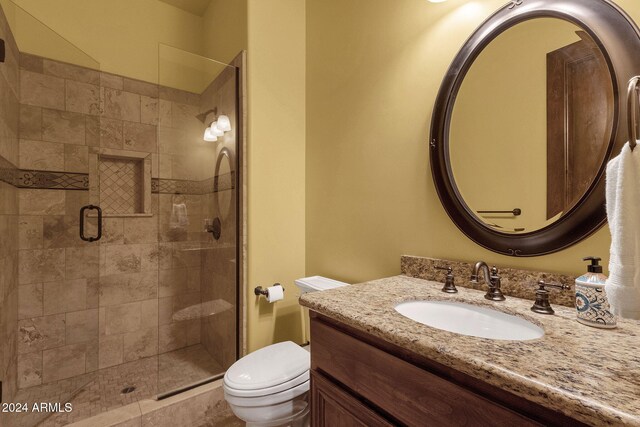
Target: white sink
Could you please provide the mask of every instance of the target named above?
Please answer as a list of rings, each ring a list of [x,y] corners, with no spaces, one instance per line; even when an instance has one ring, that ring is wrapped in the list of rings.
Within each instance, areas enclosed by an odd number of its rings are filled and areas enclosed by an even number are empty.
[[[516,340],[521,341],[537,339],[544,335],[544,330],[536,325],[522,318],[504,313],[488,308],[457,302],[433,301],[412,301],[397,304],[394,309],[402,315],[422,324],[443,330],[459,334],[497,340]]]

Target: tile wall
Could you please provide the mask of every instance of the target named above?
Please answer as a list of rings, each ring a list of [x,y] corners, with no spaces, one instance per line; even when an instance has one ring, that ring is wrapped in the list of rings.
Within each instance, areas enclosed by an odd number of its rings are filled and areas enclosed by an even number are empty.
[[[18,122],[19,118],[18,49],[3,12],[0,9],[0,36],[5,42],[6,55],[4,63],[0,63],[0,374],[2,402],[10,402],[17,390],[17,365],[18,361],[16,336],[18,312],[18,191],[11,178],[18,164]],[[5,416],[0,412],[0,426],[6,425]]]
[[[59,172],[74,173],[85,185],[60,185],[55,189],[39,187],[28,182],[18,190],[19,206],[13,214],[18,252],[19,285],[16,292],[18,325],[7,329],[17,334],[18,386],[24,388],[43,384],[203,342],[219,363],[227,367],[235,356],[235,209],[226,214],[222,240],[217,242],[203,230],[203,220],[214,216],[213,176],[217,153],[223,144],[205,144],[201,137],[205,126],[195,116],[214,105],[231,117],[235,130],[235,77],[221,75],[203,96],[24,54],[20,57],[20,139],[11,155],[20,169],[50,172],[60,179]],[[103,218],[103,239],[91,244],[78,239],[80,207],[90,203],[89,158],[106,150],[111,154],[135,152],[150,156],[155,184],[151,198],[151,215],[111,215]],[[201,319],[200,303],[218,300],[218,308]],[[229,175],[220,190],[234,196]],[[224,142],[233,150],[236,136],[229,132]],[[95,219],[90,219],[88,234],[95,234]],[[183,219],[175,206],[184,204]]]

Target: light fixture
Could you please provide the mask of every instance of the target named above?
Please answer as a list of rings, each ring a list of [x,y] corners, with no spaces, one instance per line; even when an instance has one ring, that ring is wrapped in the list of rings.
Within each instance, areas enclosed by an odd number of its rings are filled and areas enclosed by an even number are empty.
[[[441,3],[447,1],[445,0],[428,0],[429,2],[434,3]]]
[[[226,132],[231,130],[231,126],[230,121],[228,116],[224,115],[220,115],[217,119],[217,127],[222,131]]]
[[[216,142],[218,138],[217,137],[214,133],[213,133],[211,128],[206,128],[204,132],[204,140],[208,142]]]
[[[210,129],[213,135],[219,137],[224,135],[224,131],[219,128],[218,122],[214,121],[210,126],[209,130]]]

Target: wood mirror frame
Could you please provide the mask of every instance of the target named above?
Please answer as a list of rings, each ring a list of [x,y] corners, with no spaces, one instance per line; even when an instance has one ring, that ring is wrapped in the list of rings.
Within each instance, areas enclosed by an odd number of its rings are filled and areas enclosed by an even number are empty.
[[[640,30],[630,17],[619,7],[608,0],[512,0],[486,20],[469,38],[453,61],[445,76],[437,97],[432,118],[430,138],[430,156],[431,170],[438,195],[448,215],[464,234],[478,244],[492,251],[506,255],[522,257],[543,255],[561,250],[579,242],[595,232],[606,223],[605,194],[605,172],[607,162],[619,153],[628,138],[627,127],[627,102],[626,91],[629,80],[640,73]],[[449,156],[449,133],[454,104],[464,78],[475,60],[489,43],[506,30],[524,21],[537,18],[559,18],[573,23],[585,31],[600,48],[607,62],[612,79],[614,98],[614,108],[612,132],[605,157],[590,187],[574,206],[557,221],[542,229],[525,234],[509,234],[494,230],[478,219],[466,204],[455,183]]]

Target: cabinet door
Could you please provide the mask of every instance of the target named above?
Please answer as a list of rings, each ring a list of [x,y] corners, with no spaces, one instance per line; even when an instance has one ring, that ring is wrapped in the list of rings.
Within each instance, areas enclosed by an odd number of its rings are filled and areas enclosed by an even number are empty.
[[[391,424],[371,409],[338,386],[326,379],[319,373],[311,371],[311,427],[384,427],[394,425]]]

